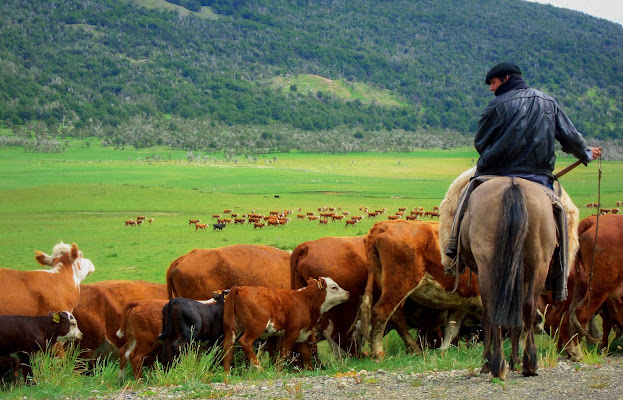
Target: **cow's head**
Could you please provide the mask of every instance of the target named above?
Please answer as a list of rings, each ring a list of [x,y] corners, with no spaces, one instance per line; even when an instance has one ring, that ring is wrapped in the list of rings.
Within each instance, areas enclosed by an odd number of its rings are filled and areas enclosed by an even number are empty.
[[[230,290],[231,289],[224,289],[226,290],[221,290],[212,292],[212,298],[218,302],[224,302],[225,297],[229,294]]]
[[[52,256],[39,251],[35,251],[36,259],[41,265],[54,267],[49,272],[58,274],[63,266],[71,265],[73,270],[74,281],[76,285],[79,285],[88,275],[94,271],[94,265],[89,259],[83,258],[82,253],[74,242],[72,245],[66,244],[62,242],[62,241],[53,248]]]
[[[321,314],[327,311],[333,307],[339,304],[346,302],[349,298],[349,292],[340,287],[334,280],[328,277],[321,277],[317,280],[312,279],[308,280],[308,284],[317,284],[320,289],[326,292],[325,299],[321,307],[320,312]]]
[[[57,342],[64,342],[82,339],[82,333],[78,327],[76,318],[68,311],[62,311],[64,312],[53,313],[52,318],[53,324],[58,324],[59,330],[58,329],[59,335],[57,338]]]

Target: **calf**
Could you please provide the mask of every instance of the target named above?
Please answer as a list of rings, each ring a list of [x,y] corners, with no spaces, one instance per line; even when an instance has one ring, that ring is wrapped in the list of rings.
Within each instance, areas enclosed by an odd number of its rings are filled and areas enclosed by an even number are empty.
[[[81,356],[87,359],[91,368],[95,366],[95,361],[98,357],[111,355],[118,358],[119,349],[125,341],[117,337],[116,333],[121,325],[124,316],[122,312],[125,305],[133,301],[158,299],[168,300],[166,285],[142,281],[116,280],[111,280],[81,285],[80,300],[73,313],[80,325],[83,336],[79,343],[81,350]]]
[[[322,277],[318,280],[308,279],[308,286],[298,290],[272,289],[256,286],[236,286],[232,288],[225,302],[223,329],[224,329],[224,371],[229,374],[233,353],[232,349],[237,336],[241,333],[239,343],[246,356],[256,368],[261,369],[258,359],[253,349],[253,344],[256,339],[280,335],[280,359],[285,358],[293,348],[301,354],[301,358],[306,368],[311,369],[311,351],[308,339],[314,332],[321,315],[333,307],[348,300],[350,294],[330,278]]]
[[[124,308],[122,314],[124,316],[121,327],[117,333],[117,337],[127,339],[120,349],[119,374],[119,380],[125,379],[125,370],[128,360],[130,362],[134,377],[137,380],[142,379],[143,375],[142,370],[142,366],[152,366],[156,357],[162,347],[156,342],[162,325],[162,309],[169,302],[166,300],[147,300],[128,303]]]
[[[165,367],[169,367],[176,356],[180,354],[180,349],[193,341],[202,343],[207,349],[220,341],[223,335],[223,319],[224,299],[229,290],[218,293],[213,293],[213,299],[206,301],[197,301],[180,297],[173,298],[162,308],[162,332],[158,338],[158,342],[162,344],[162,349],[159,359]]]
[[[71,341],[82,337],[75,318],[70,312],[64,311],[43,316],[24,316],[0,315],[0,356],[8,356],[16,352],[21,362],[23,376],[25,380],[31,371],[30,362],[30,355],[58,342]],[[20,365],[14,363],[14,373],[16,376]]]

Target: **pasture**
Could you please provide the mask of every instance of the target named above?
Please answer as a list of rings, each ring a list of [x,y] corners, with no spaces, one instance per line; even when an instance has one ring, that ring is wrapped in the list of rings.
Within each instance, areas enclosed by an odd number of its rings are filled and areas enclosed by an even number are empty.
[[[165,270],[175,258],[195,248],[211,248],[240,243],[269,245],[290,251],[301,242],[327,236],[349,236],[366,234],[372,225],[406,206],[407,212],[417,206],[429,210],[440,203],[448,186],[457,175],[470,167],[477,158],[475,150],[468,148],[449,150],[425,150],[408,153],[326,154],[281,153],[256,156],[257,160],[251,158],[227,160],[221,154],[189,155],[185,152],[165,149],[121,149],[103,148],[96,142],[88,144],[76,141],[63,153],[27,153],[21,148],[0,148],[0,229],[3,233],[0,252],[6,267],[21,269],[39,268],[34,259],[34,250],[49,252],[58,241],[75,242],[94,263],[97,269],[85,282],[113,279],[140,279],[163,283]],[[584,217],[596,211],[583,205],[597,200],[598,163],[594,162],[587,167],[581,166],[564,176],[561,181]],[[249,224],[237,225],[231,224],[221,231],[212,231],[213,214],[222,214],[225,209],[241,214],[292,210],[291,221],[284,226],[255,229]],[[602,162],[601,202],[604,207],[615,207],[618,200],[623,200],[623,162]],[[351,216],[364,215],[360,223],[346,227],[344,221],[329,222],[325,225],[295,217],[298,213],[315,212],[318,216],[320,207],[335,207],[337,213],[348,211]],[[155,219],[151,225],[146,222],[141,226],[125,227],[124,222],[140,215]],[[362,207],[372,210],[387,208],[386,214],[368,219]],[[206,230],[195,230],[188,219],[198,219],[209,224]],[[573,162],[570,157],[558,160],[557,170]]]
[[[331,154],[311,154],[293,153],[261,155],[240,160],[213,154],[193,154],[165,149],[121,149],[103,148],[98,144],[75,141],[63,154],[25,153],[22,148],[0,148],[0,228],[3,232],[0,253],[5,261],[3,267],[25,270],[40,268],[34,259],[34,250],[49,252],[58,241],[75,242],[97,269],[84,283],[113,279],[140,279],[163,283],[166,269],[175,258],[195,248],[212,248],[241,243],[264,244],[291,251],[302,242],[326,236],[365,235],[374,223],[385,219],[403,207],[408,211],[418,206],[430,211],[440,203],[448,186],[457,175],[470,167],[477,158],[474,149],[426,150],[409,153]],[[18,387],[4,393],[10,398],[57,396],[60,384],[66,397],[91,397],[92,393],[117,391],[120,387],[116,379],[117,363],[103,363],[94,377],[72,373],[77,364],[70,358],[61,368],[59,382],[46,374],[37,387]],[[399,368],[416,372],[447,369],[479,367],[482,347],[463,342],[446,352],[426,350],[423,357],[408,356],[399,337],[390,334],[386,338],[387,358],[380,367],[390,370]],[[167,374],[158,369],[147,379],[151,386],[181,384],[186,388],[208,390],[203,384],[223,379],[216,373],[220,367],[188,356],[179,369]],[[598,166],[596,162],[586,167],[578,167],[563,178],[562,183],[585,217],[596,211],[583,205],[597,201]],[[228,225],[221,231],[212,231],[213,216],[227,209],[239,214],[292,210],[289,222],[283,226],[254,229],[252,225]],[[615,207],[618,200],[623,200],[623,162],[603,162],[602,167],[601,200],[604,207]],[[352,370],[375,370],[380,364],[370,359],[337,359],[330,357],[327,347],[322,343],[323,369],[309,374],[342,374]],[[344,220],[324,224],[295,217],[323,207],[335,207],[337,213],[350,212],[350,216],[364,215],[360,223],[346,227]],[[559,354],[545,334],[537,340],[542,364],[554,365]],[[266,372],[243,371],[231,379],[272,379],[282,376],[263,360]],[[139,226],[125,226],[125,222],[140,215],[155,221]],[[188,219],[198,219],[209,224],[206,230],[196,230]],[[385,214],[368,219],[365,206],[369,211],[386,208]],[[559,159],[558,170],[573,162],[572,158]],[[44,357],[41,366],[57,363],[53,357]]]

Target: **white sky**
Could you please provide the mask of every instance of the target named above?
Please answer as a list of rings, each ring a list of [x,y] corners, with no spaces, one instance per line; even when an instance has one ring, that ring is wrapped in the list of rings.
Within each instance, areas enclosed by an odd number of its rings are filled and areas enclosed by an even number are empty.
[[[550,4],[556,7],[566,8],[584,12],[590,15],[606,19],[623,25],[623,0],[527,0],[530,1],[546,4]]]

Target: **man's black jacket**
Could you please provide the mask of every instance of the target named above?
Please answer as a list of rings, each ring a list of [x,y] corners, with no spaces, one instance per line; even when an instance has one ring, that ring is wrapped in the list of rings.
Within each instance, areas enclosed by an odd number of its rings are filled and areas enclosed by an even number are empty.
[[[475,139],[475,146],[480,155],[477,165],[477,175],[497,175],[530,174],[546,175],[553,178],[553,171],[555,163],[555,139],[561,143],[563,151],[570,153],[586,164],[590,161],[586,152],[587,146],[583,138],[566,115],[558,106],[554,99],[543,92],[530,88],[524,88],[517,90],[511,90],[493,98],[483,113]]]

